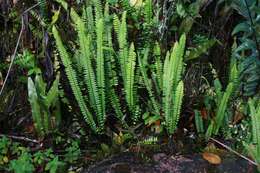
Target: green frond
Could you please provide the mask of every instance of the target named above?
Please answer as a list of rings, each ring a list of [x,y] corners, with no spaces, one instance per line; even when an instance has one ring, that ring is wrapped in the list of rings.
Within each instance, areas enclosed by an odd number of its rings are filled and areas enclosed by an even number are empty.
[[[239,72],[237,68],[237,63],[236,62],[232,62],[231,65],[231,69],[229,75],[229,82],[233,82],[234,86],[234,90],[236,86],[239,85]]]
[[[211,120],[210,128],[208,128],[206,135],[207,139],[212,136],[212,134],[216,135],[218,133],[219,129],[221,126],[223,122],[225,115],[225,114],[229,99],[233,91],[234,84],[233,83],[229,83],[223,96],[220,102],[220,105],[218,106],[216,116],[214,120]]]
[[[146,0],[145,3],[144,9],[146,22],[149,23],[151,23],[153,14],[153,5],[152,7],[153,3],[152,0]]]
[[[173,80],[173,87],[175,88],[180,80],[182,75],[184,65],[183,64],[183,59],[185,46],[186,40],[186,36],[187,35],[183,34],[180,39],[180,41],[176,49],[173,49],[171,60],[173,60],[169,63],[171,64],[174,71],[172,71],[173,75],[174,75]]]
[[[249,99],[249,102],[248,102],[250,110],[250,114],[252,123],[252,138],[253,144],[259,145],[260,143],[260,105],[255,104],[255,100],[251,99]]]
[[[86,9],[86,22],[85,22],[87,26],[87,30],[88,34],[90,34],[92,37],[93,39],[95,28],[94,30],[95,26],[94,21],[93,11],[91,6],[88,6]]]
[[[195,122],[196,128],[198,133],[200,134],[204,133],[204,126],[202,117],[198,110],[196,110],[194,111],[195,115]]]
[[[114,17],[114,22],[113,20],[114,25],[114,29],[117,35],[117,38],[119,46],[119,61],[121,69],[123,81],[124,81],[124,86],[126,82],[126,71],[127,67],[126,67],[128,56],[127,36],[127,32],[126,17],[126,12],[123,12],[121,22],[120,21],[116,15]]]
[[[96,78],[92,64],[91,49],[90,47],[91,43],[90,35],[86,35],[86,29],[84,23],[80,17],[78,15],[72,7],[71,12],[71,16],[73,21],[76,25],[76,29],[78,33],[79,42],[80,44],[80,48],[82,63],[84,70],[84,74],[85,82],[87,85],[89,97],[90,102],[94,109],[97,114],[97,119],[101,126],[100,125],[101,131],[103,127],[102,125],[104,121],[104,117],[103,104],[100,97],[98,90],[98,88]],[[102,45],[98,53],[102,52]],[[100,63],[102,67],[103,58],[101,56],[102,62]],[[102,30],[101,26],[98,28]],[[102,35],[101,38],[103,37]]]
[[[158,42],[156,42],[156,44],[154,48],[155,63],[156,69],[156,82],[158,83],[159,89],[160,90],[162,89],[163,81],[163,67],[162,62],[160,58],[161,58],[161,52],[160,47]]]
[[[102,7],[102,5],[101,0],[92,0],[95,10],[95,19],[97,22],[99,18],[100,19],[103,18]]]
[[[160,113],[159,104],[156,102],[154,93],[152,88],[152,84],[150,80],[147,75],[147,70],[145,66],[145,65],[149,63],[147,61],[149,50],[147,47],[144,51],[144,56],[142,60],[139,55],[138,58],[138,62],[140,69],[143,79],[145,85],[147,90],[153,106],[153,108],[158,116]]]
[[[102,18],[97,21],[96,31],[96,35],[97,53],[97,73],[96,71],[97,77],[97,83],[98,89],[101,105],[102,111],[102,115],[97,117],[99,118],[98,120],[101,128],[102,127],[104,126],[105,116],[105,76],[104,71],[105,71],[104,67],[104,63],[103,44],[103,40],[104,26]]]
[[[184,85],[183,81],[180,81],[179,84],[178,84],[174,94],[173,103],[174,103],[173,106],[173,111],[172,116],[174,117],[171,117],[169,123],[172,123],[170,124],[169,125],[169,133],[172,134],[176,130],[180,115],[180,114],[182,103],[183,98],[184,94]]]
[[[183,82],[180,82],[180,81],[182,74],[184,64],[183,63],[183,58],[185,45],[186,37],[185,35],[182,35],[179,44],[177,41],[174,45],[172,50],[170,54],[168,53],[167,52],[166,58],[164,62],[163,79],[163,108],[165,116],[165,120],[167,125],[168,132],[171,134],[173,133],[177,125],[177,123],[179,119],[180,109],[182,101],[181,102],[183,95]]]
[[[129,50],[129,54],[128,59],[126,65],[126,83],[124,87],[125,87],[126,96],[126,100],[131,111],[133,109],[135,104],[134,103],[134,90],[135,72],[136,57],[135,50],[133,42],[130,46]]]
[[[115,69],[116,65],[115,60],[113,55],[114,53],[112,42],[111,28],[107,28],[107,29],[105,32],[105,40],[107,49],[103,51],[105,52],[105,58],[106,74],[106,84],[108,85],[108,89],[107,93],[110,103],[114,110],[118,119],[121,120],[123,119],[123,114],[119,98],[115,91],[114,86],[116,86],[118,85],[118,81],[116,72],[112,69]]]
[[[107,29],[105,32],[105,36],[106,48],[108,48],[104,50],[105,57],[106,79],[106,83],[108,87],[107,96],[108,94],[109,101],[116,114],[116,117],[120,120],[124,119],[123,118],[123,114],[119,98],[115,91],[114,86],[116,86],[118,85],[118,81],[116,71],[114,70],[116,66],[115,59],[113,55],[114,53],[112,42],[111,28],[107,28]]]
[[[34,126],[37,132],[40,136],[43,136],[44,134],[44,129],[42,124],[43,124],[41,116],[42,116],[40,108],[38,101],[38,97],[34,83],[30,77],[28,79],[28,98],[31,106],[32,112],[32,119],[33,117]]]
[[[92,115],[87,107],[87,106],[84,100],[83,95],[80,89],[76,75],[76,73],[72,67],[71,61],[67,52],[62,42],[58,32],[55,26],[53,26],[52,30],[56,43],[57,48],[60,54],[61,59],[64,66],[65,67],[65,71],[72,89],[74,96],[77,101],[81,111],[86,121],[90,126],[92,130],[97,131],[96,123],[95,123]]]

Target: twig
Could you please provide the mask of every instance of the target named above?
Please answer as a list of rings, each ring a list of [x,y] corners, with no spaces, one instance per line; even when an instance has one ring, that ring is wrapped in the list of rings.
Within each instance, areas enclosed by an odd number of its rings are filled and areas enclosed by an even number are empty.
[[[209,139],[215,142],[223,147],[237,155],[242,158],[246,160],[252,164],[256,166],[258,166],[258,164],[245,156],[242,155],[228,146],[213,138],[211,138]]]
[[[32,139],[20,136],[16,136],[8,135],[0,134],[0,137],[7,137],[13,139],[25,141],[34,143],[39,144],[40,142],[34,139]]]
[[[21,22],[22,24],[18,39],[16,45],[15,49],[12,56],[10,65],[9,66],[6,76],[0,91],[0,96],[2,95],[4,88],[6,84],[7,80],[9,76],[14,62],[17,52],[21,39],[23,33],[24,27],[24,19],[23,21],[24,14],[36,7],[41,3],[38,3],[34,5],[23,12],[21,16]]]

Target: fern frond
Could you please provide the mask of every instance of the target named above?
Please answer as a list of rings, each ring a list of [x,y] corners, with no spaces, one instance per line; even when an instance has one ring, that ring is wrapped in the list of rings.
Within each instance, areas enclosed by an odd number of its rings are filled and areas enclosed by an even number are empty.
[[[184,94],[184,85],[183,81],[180,81],[179,84],[178,84],[174,94],[173,103],[174,103],[173,106],[173,110],[172,117],[170,117],[170,119],[169,123],[172,123],[170,124],[169,125],[169,133],[172,134],[176,130],[180,115],[180,114],[182,103],[183,98]]]
[[[255,100],[251,99],[250,98],[248,104],[249,104],[251,120],[252,124],[252,136],[253,136],[252,138],[253,144],[258,145],[260,144],[260,105],[255,104]],[[260,151],[259,152],[260,154]]]
[[[160,47],[158,42],[156,42],[156,44],[154,48],[155,63],[156,69],[156,81],[158,84],[160,92],[161,91],[163,83],[163,67],[162,62],[160,58],[161,58],[161,52]]]
[[[183,83],[181,82],[180,81],[183,69],[183,58],[185,45],[186,37],[185,35],[182,35],[179,43],[177,42],[175,43],[170,55],[168,52],[164,63],[163,78],[163,108],[165,116],[168,132],[172,134],[176,128],[179,117],[181,104],[181,100],[183,96]]]
[[[153,4],[152,0],[146,0],[145,3],[144,9],[146,22],[150,24],[152,20],[153,12],[153,8],[152,4],[153,6],[152,2]]]
[[[102,108],[101,99],[99,94],[97,85],[96,78],[92,64],[91,59],[91,51],[90,44],[91,46],[90,39],[91,41],[89,34],[87,37],[86,32],[86,31],[84,23],[72,7],[71,12],[71,17],[73,21],[76,25],[76,29],[77,29],[80,46],[81,55],[84,71],[84,73],[85,81],[87,85],[90,102],[97,114],[97,119],[101,122],[103,121],[101,121],[105,115],[102,113],[104,113]],[[103,127],[101,125],[101,131]]]
[[[114,28],[117,35],[118,42],[119,46],[119,59],[122,75],[122,76],[124,83],[124,87],[126,84],[126,67],[128,56],[127,38],[127,33],[126,16],[126,12],[124,12],[122,16],[121,23],[117,16],[114,16]]]
[[[173,79],[173,87],[175,88],[178,84],[179,80],[180,81],[183,70],[184,65],[183,64],[183,59],[185,46],[186,40],[186,36],[187,35],[183,34],[180,39],[180,41],[176,50],[173,49],[172,57],[171,58],[172,62],[170,62],[172,65],[173,70],[172,72],[174,76]]]
[[[107,78],[106,79],[106,83],[108,86],[108,92],[107,92],[111,105],[115,111],[116,115],[116,117],[120,120],[124,119],[123,118],[123,114],[119,98],[116,94],[115,89],[114,91],[114,86],[116,86],[118,85],[118,81],[116,73],[113,69],[115,68],[116,64],[115,65],[115,60],[113,54],[114,52],[112,42],[111,28],[107,28],[106,32],[105,30],[106,35],[105,39],[107,48],[104,52],[105,52],[105,57],[106,59],[105,64],[107,72],[106,74]],[[107,14],[108,15],[103,15],[105,16],[109,15]]]
[[[90,34],[92,37],[93,39],[95,29],[93,28],[95,28],[94,25],[94,20],[93,11],[91,6],[88,6],[86,9],[86,22],[85,22],[87,26],[87,30],[88,34]]]
[[[135,72],[136,57],[135,50],[133,42],[130,46],[129,51],[128,62],[127,60],[126,67],[126,85],[124,86],[125,88],[126,96],[126,100],[131,111],[134,107],[134,90]]]
[[[72,89],[74,95],[79,105],[79,106],[84,118],[86,121],[90,126],[93,131],[97,132],[97,127],[92,115],[87,107],[87,106],[84,100],[83,95],[80,89],[76,75],[76,73],[72,67],[71,61],[67,52],[62,42],[58,32],[55,26],[53,26],[52,30],[60,56],[64,66],[65,66],[65,71]]]
[[[100,19],[103,18],[102,7],[102,5],[101,0],[92,0],[95,10],[95,19],[97,22],[99,18]]]
[[[153,108],[158,116],[160,113],[159,104],[156,102],[154,93],[152,89],[152,84],[147,75],[147,71],[145,65],[146,64],[148,64],[147,60],[148,56],[149,49],[147,47],[144,51],[144,56],[142,60],[139,55],[138,58],[138,62],[143,79],[145,85],[147,90],[153,106]]]
[[[97,21],[96,31],[96,35],[97,53],[97,73],[96,71],[97,77],[97,83],[100,100],[102,111],[102,115],[97,117],[99,118],[98,120],[101,128],[102,127],[104,126],[105,116],[105,90],[104,92],[105,87],[105,83],[104,64],[103,45],[103,40],[104,26],[102,18]]]

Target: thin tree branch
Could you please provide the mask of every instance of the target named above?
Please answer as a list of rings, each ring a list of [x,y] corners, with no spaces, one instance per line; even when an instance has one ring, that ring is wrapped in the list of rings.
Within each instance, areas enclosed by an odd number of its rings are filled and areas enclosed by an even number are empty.
[[[7,137],[12,139],[25,141],[34,143],[39,144],[40,142],[34,139],[31,139],[26,137],[20,136],[16,136],[8,135],[0,134],[0,137]]]
[[[245,156],[242,155],[228,146],[213,138],[211,138],[209,139],[215,142],[223,147],[237,155],[242,158],[246,160],[252,164],[256,166],[258,166],[258,164]]]

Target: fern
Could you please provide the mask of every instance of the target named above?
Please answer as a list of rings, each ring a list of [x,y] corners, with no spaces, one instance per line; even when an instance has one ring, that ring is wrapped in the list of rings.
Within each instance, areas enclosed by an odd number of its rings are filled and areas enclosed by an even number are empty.
[[[157,42],[154,48],[155,64],[156,72],[155,76],[156,74],[156,83],[158,83],[158,87],[157,92],[160,93],[161,88],[162,90],[163,78],[163,67],[162,62],[160,58],[161,58],[160,47],[158,43],[159,42]]]
[[[99,94],[98,89],[96,78],[93,67],[92,68],[91,55],[91,51],[90,47],[91,43],[89,34],[87,37],[84,23],[75,11],[74,9],[71,9],[71,16],[73,21],[76,25],[76,29],[77,29],[80,46],[81,56],[82,61],[84,70],[85,83],[87,84],[89,97],[90,102],[97,114],[97,115],[101,130],[102,130],[104,122],[104,116],[105,116],[103,108],[104,103],[101,103],[101,99]],[[105,68],[103,67],[98,67],[103,69]],[[103,65],[103,63],[100,64]],[[103,43],[98,43],[101,44]]]
[[[119,59],[122,75],[122,77],[124,82],[124,86],[126,86],[126,67],[128,56],[127,39],[127,35],[126,18],[126,12],[124,12],[122,16],[122,21],[121,23],[119,19],[115,14],[114,17],[114,29],[117,35],[118,42],[120,51],[119,55]]]
[[[77,79],[75,70],[72,67],[71,61],[67,52],[62,42],[58,32],[55,26],[54,25],[52,30],[60,56],[64,66],[65,66],[65,71],[69,81],[74,95],[78,103],[83,116],[88,124],[90,125],[91,129],[97,132],[97,128],[92,115],[89,110],[84,100],[83,95],[80,89]]]
[[[111,103],[111,105],[115,111],[116,115],[116,117],[120,120],[124,119],[123,118],[123,114],[119,99],[113,87],[118,85],[118,81],[116,73],[113,69],[115,69],[115,65],[116,67],[114,56],[113,57],[114,52],[112,43],[111,28],[108,28],[106,31],[106,35],[105,40],[106,38],[106,44],[107,48],[105,51],[106,62],[105,63],[107,72],[106,77],[106,83],[108,87],[108,94],[109,100]],[[105,12],[107,12],[107,14],[103,15],[106,17],[108,17],[108,13],[107,11],[106,9]]]
[[[184,86],[183,81],[180,81],[176,88],[174,95],[173,102],[173,113],[167,116],[171,116],[167,118],[170,120],[167,122],[168,132],[171,134],[173,134],[177,127],[177,124],[179,120],[180,112],[182,104],[182,101],[184,93]]]
[[[129,106],[130,110],[133,110],[135,105],[134,94],[134,90],[135,72],[136,56],[134,47],[133,43],[132,43],[129,49],[129,54],[128,59],[126,63],[126,83],[125,85],[126,99]]]
[[[144,10],[146,22],[149,24],[152,22],[153,12],[153,5],[152,7],[153,3],[152,0],[146,0],[145,3]]]
[[[160,107],[156,100],[155,101],[156,96],[155,98],[155,93],[153,92],[152,85],[151,81],[149,80],[147,74],[147,70],[145,66],[145,64],[148,64],[147,60],[148,56],[149,50],[148,48],[144,50],[144,56],[142,60],[139,55],[138,58],[138,63],[140,67],[140,69],[143,79],[145,85],[152,103],[153,107],[153,108],[158,115],[160,114],[160,110],[159,107]]]
[[[100,19],[97,22],[96,31],[97,39],[96,37],[97,47],[97,83],[100,100],[102,109],[102,113],[99,117],[99,121],[100,127],[102,127],[104,126],[105,116],[105,90],[104,92],[105,86],[104,64],[103,47],[103,34],[104,30],[103,21],[104,20]]]

